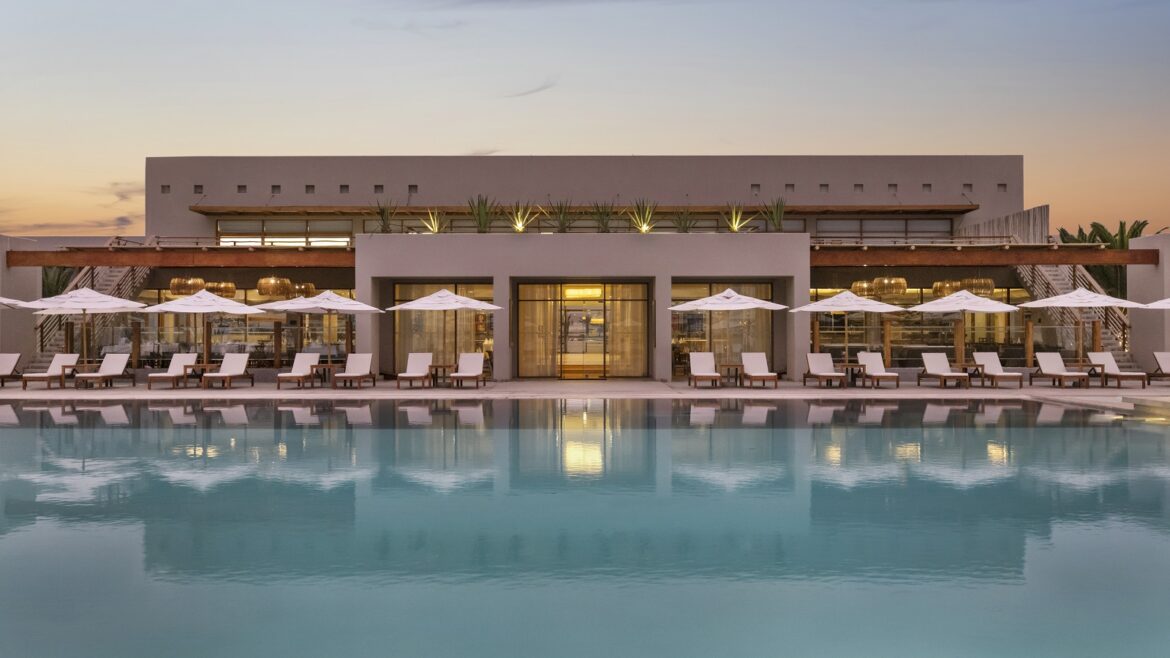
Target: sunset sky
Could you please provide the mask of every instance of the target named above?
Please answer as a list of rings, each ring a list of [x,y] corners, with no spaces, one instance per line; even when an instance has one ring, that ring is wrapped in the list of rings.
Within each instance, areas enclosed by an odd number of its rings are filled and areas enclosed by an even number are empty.
[[[1028,205],[1051,204],[1057,225],[1147,218],[1155,229],[1170,223],[1170,7],[1166,0],[819,0],[815,1],[497,0],[238,0],[234,2],[40,0],[6,3],[0,34],[0,231],[17,234],[142,234],[144,157],[169,155],[546,154],[1024,154]]]

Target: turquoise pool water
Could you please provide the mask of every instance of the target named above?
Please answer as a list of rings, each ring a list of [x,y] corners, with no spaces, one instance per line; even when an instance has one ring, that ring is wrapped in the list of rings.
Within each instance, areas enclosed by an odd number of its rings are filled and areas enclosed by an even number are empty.
[[[0,407],[0,656],[596,656],[957,655],[1148,656],[1170,653],[1170,445],[1164,421],[1021,402],[866,401],[777,403],[568,400],[241,406],[231,403]]]

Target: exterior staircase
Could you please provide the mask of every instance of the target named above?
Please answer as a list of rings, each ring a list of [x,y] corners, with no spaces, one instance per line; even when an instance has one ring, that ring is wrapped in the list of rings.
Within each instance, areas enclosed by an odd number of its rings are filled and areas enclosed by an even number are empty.
[[[144,266],[122,267],[96,267],[86,266],[77,270],[62,294],[84,287],[109,295],[126,299],[134,299],[140,292],[150,274],[152,268]],[[65,321],[73,316],[50,315],[37,318],[34,331],[37,337],[38,350],[28,366],[33,371],[47,367],[54,354],[63,351],[65,343]],[[97,337],[103,335],[103,330],[116,323],[116,315],[97,314],[91,316],[92,336]],[[115,237],[106,242],[108,247],[124,246],[132,243],[124,238]],[[153,238],[147,241],[148,245],[155,243]]]

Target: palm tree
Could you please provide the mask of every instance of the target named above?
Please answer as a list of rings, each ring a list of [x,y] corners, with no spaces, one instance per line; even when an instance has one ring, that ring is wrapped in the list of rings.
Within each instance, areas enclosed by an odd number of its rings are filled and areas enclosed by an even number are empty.
[[[1131,240],[1142,236],[1149,223],[1145,220],[1138,220],[1129,225],[1126,221],[1120,221],[1116,231],[1112,231],[1100,222],[1091,222],[1089,232],[1079,225],[1075,234],[1064,228],[1059,229],[1060,240],[1064,243],[1090,243],[1103,244],[1109,249],[1128,249]],[[1084,267],[1110,295],[1126,298],[1127,289],[1124,265],[1090,265]],[[1163,227],[1155,233],[1161,233],[1168,228]]]
[[[58,295],[63,293],[74,276],[74,268],[59,266],[47,266],[42,269],[42,297],[49,297]]]

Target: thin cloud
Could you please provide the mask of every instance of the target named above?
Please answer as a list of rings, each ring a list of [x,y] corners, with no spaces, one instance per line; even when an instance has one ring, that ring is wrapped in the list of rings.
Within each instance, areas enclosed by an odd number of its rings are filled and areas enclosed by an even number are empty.
[[[71,222],[13,222],[0,224],[0,232],[11,234],[58,234],[69,232],[79,235],[91,235],[118,234],[133,226],[140,224],[145,217],[142,213],[120,215],[110,218]]]
[[[549,79],[534,87],[518,92],[504,95],[503,98],[519,98],[534,95],[551,89],[557,85],[556,81],[552,79]]]
[[[461,20],[425,21],[411,21],[399,22],[367,18],[358,18],[353,20],[353,24],[364,29],[375,31],[389,31],[404,32],[420,36],[431,36],[431,33],[458,29],[467,25],[467,21]]]
[[[110,206],[131,201],[137,198],[145,196],[145,187],[143,183],[123,181],[114,181],[100,187],[90,189],[88,193],[99,195],[112,195],[115,200],[106,205]]]
[[[481,149],[476,149],[465,153],[464,155],[471,156],[488,156],[493,155],[500,152],[501,149],[495,148],[485,148]]]

